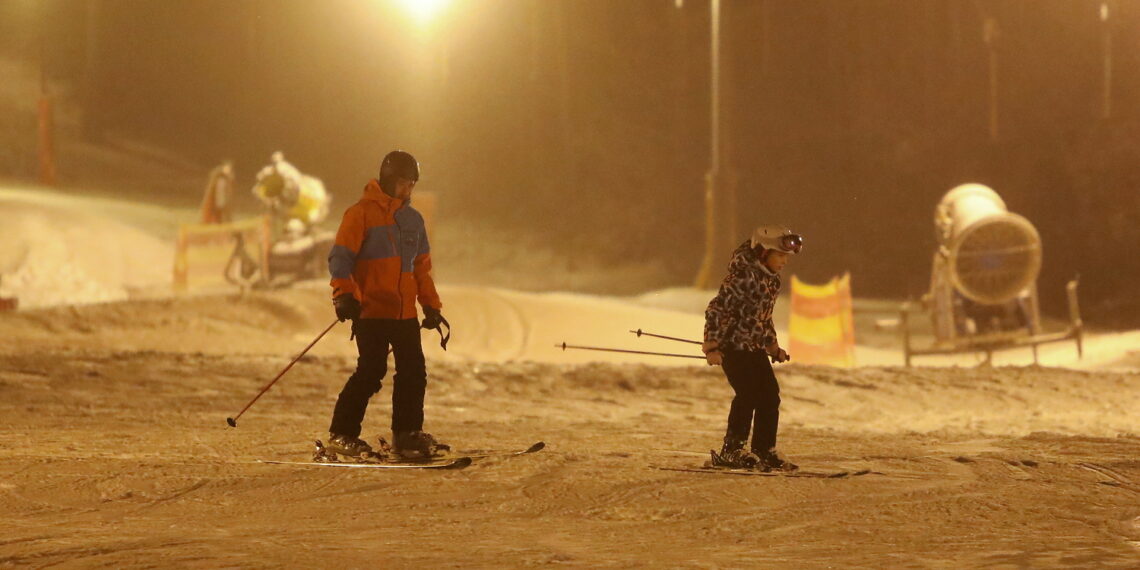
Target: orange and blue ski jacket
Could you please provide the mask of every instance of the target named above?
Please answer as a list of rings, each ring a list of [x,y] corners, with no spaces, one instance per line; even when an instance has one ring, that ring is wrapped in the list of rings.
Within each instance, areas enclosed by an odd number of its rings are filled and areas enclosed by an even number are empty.
[[[391,197],[382,191],[377,180],[373,179],[365,186],[362,198],[346,210],[329,255],[329,268],[334,298],[350,292],[362,303],[361,318],[411,319],[419,317],[414,302],[419,299],[421,305],[441,309],[442,305],[431,275],[430,249],[422,215],[403,200]]]

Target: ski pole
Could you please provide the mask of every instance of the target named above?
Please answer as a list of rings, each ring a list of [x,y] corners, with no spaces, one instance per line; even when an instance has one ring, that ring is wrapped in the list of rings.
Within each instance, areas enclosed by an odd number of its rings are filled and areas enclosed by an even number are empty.
[[[247,410],[302,357],[327,333],[340,321],[335,320],[323,331],[303,350],[271,381],[234,417],[228,417],[226,420],[230,427],[236,427],[236,420]]]
[[[636,334],[639,337],[646,336],[681,342],[692,344],[701,345],[702,343],[698,341],[662,335],[642,331],[640,328],[635,331],[631,330],[628,332]]]
[[[572,349],[600,351],[622,353],[661,356],[686,358],[705,359],[705,357],[696,355],[667,353],[620,349],[598,347],[571,345],[564,343],[553,345],[557,348],[562,348],[563,350]]]

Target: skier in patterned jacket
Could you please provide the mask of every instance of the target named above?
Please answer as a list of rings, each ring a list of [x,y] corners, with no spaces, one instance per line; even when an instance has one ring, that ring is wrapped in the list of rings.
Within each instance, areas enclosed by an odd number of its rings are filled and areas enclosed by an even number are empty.
[[[802,237],[781,226],[762,226],[734,251],[726,276],[717,294],[707,305],[703,349],[709,365],[721,365],[735,394],[731,404],[722,450],[715,461],[728,466],[754,468],[762,470],[796,470],[797,466],[780,457],[775,448],[779,414],[779,386],[771,363],[790,361],[790,356],[779,344],[771,316],[781,287],[780,271],[791,257],[802,249]],[[751,426],[752,434],[750,451],[745,451]]]

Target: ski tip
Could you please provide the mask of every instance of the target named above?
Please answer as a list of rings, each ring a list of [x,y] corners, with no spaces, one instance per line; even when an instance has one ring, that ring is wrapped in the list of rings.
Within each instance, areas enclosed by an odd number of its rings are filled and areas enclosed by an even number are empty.
[[[447,469],[462,469],[467,467],[471,465],[473,461],[471,457],[461,457],[451,462],[444,465],[440,468]]]

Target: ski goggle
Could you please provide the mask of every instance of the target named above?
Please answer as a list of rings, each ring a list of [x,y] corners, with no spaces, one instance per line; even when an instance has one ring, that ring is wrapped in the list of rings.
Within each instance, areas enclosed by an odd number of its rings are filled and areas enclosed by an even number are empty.
[[[803,237],[797,234],[787,234],[779,237],[779,244],[782,251],[793,253],[798,253],[801,251],[803,244]]]

